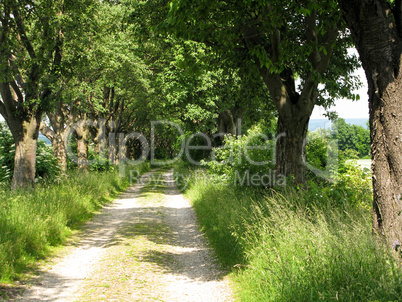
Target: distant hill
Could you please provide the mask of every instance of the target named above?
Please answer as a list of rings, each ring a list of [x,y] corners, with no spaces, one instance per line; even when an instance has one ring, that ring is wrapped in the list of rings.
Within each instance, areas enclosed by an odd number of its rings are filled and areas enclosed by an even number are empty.
[[[319,129],[327,129],[331,128],[332,122],[327,119],[311,119],[309,123],[309,131],[313,131]],[[356,118],[352,119],[345,119],[345,122],[349,124],[360,126],[365,127],[363,128],[368,128],[367,126],[368,118]]]

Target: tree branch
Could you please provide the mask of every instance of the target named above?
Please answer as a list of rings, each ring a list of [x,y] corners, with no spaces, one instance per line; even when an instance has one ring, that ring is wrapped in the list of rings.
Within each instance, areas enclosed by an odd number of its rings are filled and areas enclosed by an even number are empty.
[[[53,130],[49,127],[42,121],[40,127],[40,129],[39,129],[41,133],[45,136],[51,141],[52,141],[54,137],[54,133],[55,134]]]
[[[5,115],[4,116],[6,119],[12,117],[16,109],[15,104],[16,103],[12,95],[9,84],[0,82],[0,94],[3,101],[5,111]]]
[[[3,102],[1,100],[0,102],[0,113],[6,120],[7,118],[7,113],[6,108]]]
[[[15,76],[15,80],[18,85],[24,90],[26,89],[26,85],[17,66],[14,64],[14,60],[15,56],[13,54],[9,60],[9,62],[10,66],[14,72]]]
[[[288,107],[286,103],[289,98],[289,94],[288,89],[285,84],[282,78],[279,74],[273,73],[266,67],[259,64],[259,57],[254,56],[259,68],[260,72],[274,102],[279,111]],[[259,43],[258,38],[258,30],[254,27],[245,26],[242,28],[244,40],[246,47],[249,51]],[[280,34],[279,30],[271,34],[272,54],[271,62],[277,62],[279,59],[279,54]],[[288,78],[285,75],[284,78]]]
[[[308,16],[306,16],[306,36],[308,43],[312,43],[313,50],[309,57],[313,70],[308,72],[306,76],[300,99],[301,99],[300,110],[304,110],[311,111],[315,104],[317,90],[318,84],[317,80],[314,76],[314,73],[319,74],[323,74],[329,65],[334,45],[337,39],[338,31],[336,28],[328,30],[323,37],[321,45],[324,49],[320,52],[318,48],[320,42],[317,35],[316,28],[316,16],[314,11]],[[312,100],[314,102],[308,102],[308,100]]]
[[[26,34],[23,22],[20,17],[18,10],[19,9],[14,8],[13,13],[14,17],[21,40],[24,46],[27,50],[31,58],[34,59],[36,58],[36,55],[33,47]]]
[[[20,89],[17,84],[13,79],[11,82],[10,80],[10,84],[14,91],[18,99],[18,105],[21,106],[23,105],[24,99],[24,98],[20,90]]]
[[[60,67],[62,59],[62,52],[63,40],[60,36],[61,34],[60,32],[56,39],[55,50],[54,61],[53,59],[52,73],[55,75],[58,68]]]
[[[0,39],[0,45],[5,45],[6,33],[8,28],[9,27],[5,25],[8,23],[8,17],[7,19],[8,13],[6,12],[4,12],[4,18],[1,18],[1,22],[2,26],[0,28],[1,28]]]
[[[313,49],[309,57],[309,60],[312,64],[313,68],[317,67],[321,59],[321,57],[317,47],[318,41],[316,29],[316,18],[315,11],[312,11],[310,15],[306,16],[305,19],[306,35],[307,43],[312,45]]]

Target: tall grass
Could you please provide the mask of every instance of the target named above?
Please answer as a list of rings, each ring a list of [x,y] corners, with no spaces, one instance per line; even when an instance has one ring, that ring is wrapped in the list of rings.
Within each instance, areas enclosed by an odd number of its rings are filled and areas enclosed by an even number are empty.
[[[187,188],[186,195],[192,202],[201,224],[222,263],[231,269],[233,281],[240,301],[400,301],[402,297],[402,271],[388,250],[374,239],[372,234],[370,213],[366,208],[358,205],[353,206],[331,200],[326,196],[312,204],[310,199],[311,193],[289,188],[279,192],[271,191],[262,194],[251,188],[239,190],[230,185],[208,181],[198,175]]]
[[[120,178],[117,171],[82,173],[75,171],[69,173],[67,177],[56,183],[47,184],[43,183],[38,185],[34,190],[13,192],[6,188],[0,188],[0,282],[6,282],[18,278],[21,273],[38,259],[43,257],[49,252],[49,247],[61,244],[71,232],[71,230],[78,227],[83,223],[91,218],[94,212],[107,202],[111,201],[116,194],[126,188],[129,183],[128,178]],[[135,167],[140,174],[149,168],[148,163]]]

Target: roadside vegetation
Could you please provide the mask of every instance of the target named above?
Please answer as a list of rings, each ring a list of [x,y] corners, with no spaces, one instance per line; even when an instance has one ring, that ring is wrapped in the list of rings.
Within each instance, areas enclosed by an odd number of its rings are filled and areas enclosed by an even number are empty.
[[[149,160],[157,165],[179,157],[192,163],[207,162],[200,175],[187,182],[188,167],[179,167],[177,176],[197,210],[201,221],[223,262],[237,270],[235,276],[243,299],[306,300],[401,300],[400,272],[402,232],[402,144],[399,138],[402,127],[401,82],[402,9],[401,0],[370,0],[375,5],[367,5],[367,0],[291,1],[172,1],[7,0],[0,2],[0,113],[3,122],[0,129],[0,280],[12,280],[37,259],[45,256],[49,247],[62,243],[68,234],[127,184],[127,179],[117,177],[116,165]],[[341,118],[334,122],[332,130],[308,133],[308,124],[315,106],[322,106],[332,119],[331,107],[340,99],[359,100],[355,92],[362,84],[355,71],[364,66],[367,80],[370,130],[346,124]],[[354,159],[364,159],[370,170],[356,167]],[[47,137],[51,146],[39,140],[39,133]],[[358,56],[349,51],[354,47],[360,52]]]
[[[308,134],[307,155],[307,161],[316,167],[324,168],[328,160],[327,156],[332,150],[327,149],[336,147],[340,161],[348,160],[371,159],[370,150],[370,130],[361,126],[346,123],[344,119],[338,117],[333,123],[330,129],[319,129]]]
[[[106,171],[96,171],[86,172],[75,169],[68,171],[66,175],[43,179],[39,175],[35,189],[18,190],[14,191],[10,190],[7,179],[0,186],[0,267],[0,282],[9,282],[19,278],[29,269],[34,267],[38,259],[43,259],[55,247],[63,243],[69,235],[92,217],[94,213],[106,203],[111,202],[117,194],[123,190],[130,184],[129,177],[120,177],[118,169],[111,168]],[[38,156],[38,166],[46,165],[48,170],[52,170],[57,163],[52,168],[50,163],[56,162],[50,153],[50,162],[49,157],[43,157],[47,162],[41,162]],[[144,164],[129,168],[135,169],[138,175],[149,169],[149,164]],[[0,157],[5,155],[1,153]]]
[[[257,183],[257,179],[273,179],[272,164],[249,166],[243,152],[245,141],[251,141],[256,146],[254,129],[241,138],[228,137],[228,144],[232,148],[215,150],[218,161],[210,162],[203,168],[191,166],[183,162],[176,166],[175,175],[182,189],[193,204],[203,231],[206,233],[220,260],[231,272],[231,277],[240,301],[399,301],[402,296],[402,278],[401,259],[396,251],[377,239],[372,233],[372,196],[371,175],[340,154],[337,166],[331,167],[332,181],[318,177],[312,173],[305,185],[296,184],[292,178],[286,178],[285,183]],[[327,148],[317,148],[319,138],[310,141],[307,150],[316,150],[307,154],[311,163],[319,163],[327,153]],[[269,150],[254,149],[251,155],[255,161],[259,158],[269,158]],[[243,184],[236,175],[244,175],[245,170],[251,175],[248,179],[243,176]],[[253,178],[255,184],[249,184]]]

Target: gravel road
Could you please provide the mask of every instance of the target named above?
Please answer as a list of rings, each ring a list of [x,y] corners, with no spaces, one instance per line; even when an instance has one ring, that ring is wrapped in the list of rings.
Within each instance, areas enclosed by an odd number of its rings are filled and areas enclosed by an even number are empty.
[[[174,181],[172,171],[160,170],[144,174],[137,184],[131,187],[113,203],[104,207],[100,213],[96,215],[92,221],[85,225],[82,238],[76,243],[68,248],[64,256],[54,259],[51,267],[43,268],[39,276],[32,281],[18,301],[191,301],[233,301],[233,297],[225,272],[221,269],[198,226],[195,214],[189,203],[178,191]]]

